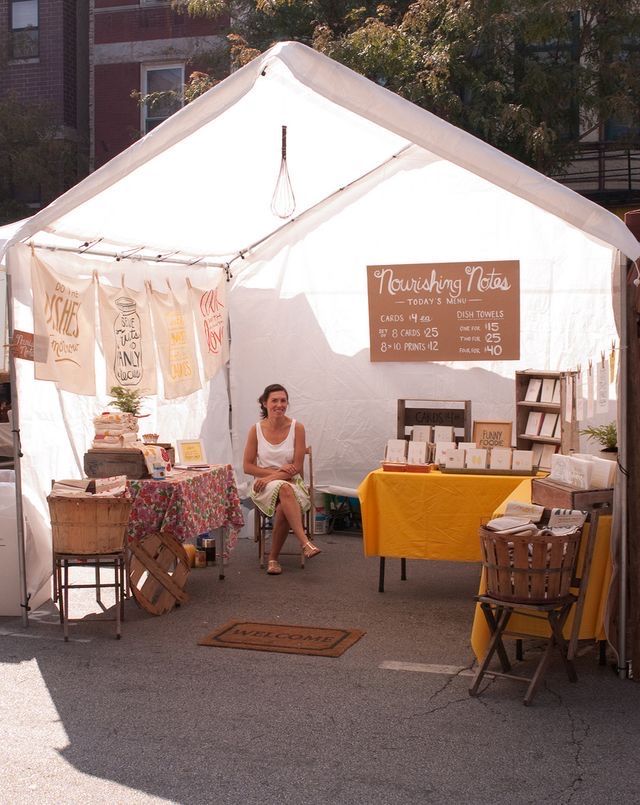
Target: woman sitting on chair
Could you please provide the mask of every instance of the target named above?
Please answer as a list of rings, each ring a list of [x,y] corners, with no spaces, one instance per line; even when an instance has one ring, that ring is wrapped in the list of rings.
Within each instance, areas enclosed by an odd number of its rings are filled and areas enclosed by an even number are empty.
[[[309,559],[320,553],[320,549],[308,540],[303,525],[302,513],[310,508],[309,494],[302,479],[303,464],[306,450],[304,426],[287,416],[288,393],[281,384],[273,384],[266,387],[258,401],[260,405],[262,420],[250,429],[244,453],[243,471],[255,477],[249,497],[265,516],[274,517],[267,573],[276,576],[283,571],[277,559],[290,529],[301,544],[305,558]]]

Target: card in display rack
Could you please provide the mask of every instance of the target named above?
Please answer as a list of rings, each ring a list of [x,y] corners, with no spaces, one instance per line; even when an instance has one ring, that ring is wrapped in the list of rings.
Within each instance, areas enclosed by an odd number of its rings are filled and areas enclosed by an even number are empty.
[[[385,456],[385,460],[394,463],[406,463],[406,456],[407,442],[402,439],[391,439],[387,441]]]
[[[427,443],[422,441],[412,441],[408,443],[407,462],[410,464],[426,464],[426,459]]]

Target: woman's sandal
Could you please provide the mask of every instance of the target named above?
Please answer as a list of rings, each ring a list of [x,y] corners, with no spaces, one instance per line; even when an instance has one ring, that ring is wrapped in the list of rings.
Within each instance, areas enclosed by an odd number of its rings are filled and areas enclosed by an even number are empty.
[[[307,541],[302,547],[303,553],[306,559],[310,559],[316,556],[321,553],[321,549],[319,548],[309,541]]]
[[[268,560],[267,574],[272,575],[278,575],[282,573],[282,568],[280,564],[275,560]]]

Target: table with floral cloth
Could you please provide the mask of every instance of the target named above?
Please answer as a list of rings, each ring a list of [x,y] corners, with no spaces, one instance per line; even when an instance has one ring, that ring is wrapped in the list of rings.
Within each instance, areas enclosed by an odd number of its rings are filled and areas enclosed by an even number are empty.
[[[199,535],[221,527],[223,536],[222,555],[226,559],[235,545],[240,530],[244,524],[233,468],[228,465],[212,465],[208,470],[173,470],[170,476],[163,480],[145,479],[127,481],[133,502],[127,533],[128,542],[136,541],[153,532],[168,532],[182,542],[193,540]]]

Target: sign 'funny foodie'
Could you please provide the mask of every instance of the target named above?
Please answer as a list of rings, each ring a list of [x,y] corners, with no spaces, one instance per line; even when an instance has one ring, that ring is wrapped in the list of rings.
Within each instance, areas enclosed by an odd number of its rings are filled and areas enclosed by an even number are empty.
[[[370,338],[370,358],[372,362],[518,360],[520,355],[519,261],[473,261],[473,262],[367,266]]]

